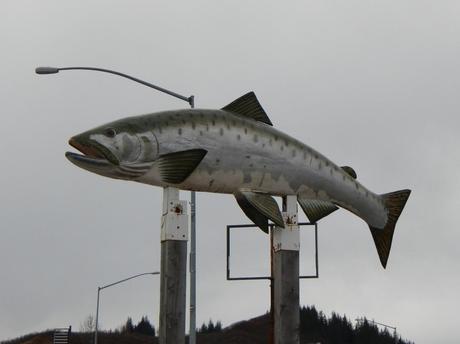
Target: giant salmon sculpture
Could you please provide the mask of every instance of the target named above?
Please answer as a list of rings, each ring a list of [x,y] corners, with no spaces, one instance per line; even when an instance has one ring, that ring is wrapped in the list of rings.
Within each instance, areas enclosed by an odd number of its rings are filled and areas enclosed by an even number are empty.
[[[351,167],[340,167],[307,145],[275,129],[252,91],[219,110],[199,109],[187,109],[161,112],[121,119],[82,133],[70,139],[69,144],[79,150],[83,155],[67,152],[66,156],[74,164],[93,173],[112,178],[127,180],[163,187],[172,186],[185,190],[233,194],[245,214],[263,231],[268,232],[268,220],[284,228],[282,216],[273,196],[296,195],[299,203],[311,222],[315,222],[341,207],[350,211],[361,218],[369,225],[382,265],[386,267],[396,222],[410,194],[410,189],[379,195],[369,190],[356,180],[356,174]]]

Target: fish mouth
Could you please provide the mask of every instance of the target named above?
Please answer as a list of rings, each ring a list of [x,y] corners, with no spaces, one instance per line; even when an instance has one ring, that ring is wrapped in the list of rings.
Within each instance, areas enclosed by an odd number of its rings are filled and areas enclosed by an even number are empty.
[[[149,170],[153,162],[141,163],[123,164],[106,148],[96,142],[91,142],[91,145],[82,144],[74,138],[70,138],[69,144],[84,154],[80,154],[72,152],[66,152],[65,155],[70,162],[79,167],[88,171],[110,178],[128,180],[132,180],[142,176]]]
[[[115,165],[119,165],[119,161],[108,149],[101,145],[96,142],[92,142],[90,146],[79,142],[74,138],[69,139],[69,144],[83,154],[80,154],[72,152],[66,152],[65,155],[70,161],[74,163],[78,163],[94,165],[98,166]]]

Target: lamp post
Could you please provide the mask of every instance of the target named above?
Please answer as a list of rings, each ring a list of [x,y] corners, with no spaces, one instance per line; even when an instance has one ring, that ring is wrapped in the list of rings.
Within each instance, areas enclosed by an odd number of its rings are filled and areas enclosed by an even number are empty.
[[[393,330],[394,337],[395,339],[395,343],[398,343],[397,334],[397,328],[393,326],[392,326],[377,322],[373,320],[367,320],[368,322],[373,324],[376,326],[381,326],[387,329],[389,328]],[[354,320],[359,324],[361,324],[367,319],[358,318]]]
[[[98,287],[97,294],[97,306],[96,310],[95,329],[94,340],[94,344],[98,344],[98,323],[99,313],[100,295],[100,291],[107,288],[127,281],[141,276],[148,275],[157,275],[161,273],[159,272],[146,272],[148,273],[143,273],[139,274],[120,280],[101,287]]]
[[[190,290],[189,301],[190,305],[189,332],[189,344],[195,344],[196,340],[196,196],[195,191],[191,191],[191,219],[190,242]],[[195,108],[195,100],[194,95],[187,97],[137,78],[123,73],[112,70],[102,68],[90,67],[83,67],[80,66],[76,67],[37,67],[35,70],[36,73],[41,75],[50,74],[56,74],[61,71],[72,70],[82,70],[103,72],[120,76],[154,89],[172,96],[187,102],[191,108]]]
[[[107,69],[92,67],[38,67],[35,70],[36,73],[41,75],[48,74],[56,74],[61,71],[70,70],[81,70],[96,71],[108,73],[120,76],[131,80],[162,92],[170,95],[174,97],[188,102],[193,109],[194,105],[194,95],[187,97],[166,89],[142,80],[126,74],[119,72]]]

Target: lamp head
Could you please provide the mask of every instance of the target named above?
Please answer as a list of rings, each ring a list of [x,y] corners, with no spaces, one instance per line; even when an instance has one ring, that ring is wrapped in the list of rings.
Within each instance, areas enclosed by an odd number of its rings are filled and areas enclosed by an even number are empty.
[[[35,70],[36,73],[39,74],[55,74],[59,72],[59,68],[53,67],[37,67]]]

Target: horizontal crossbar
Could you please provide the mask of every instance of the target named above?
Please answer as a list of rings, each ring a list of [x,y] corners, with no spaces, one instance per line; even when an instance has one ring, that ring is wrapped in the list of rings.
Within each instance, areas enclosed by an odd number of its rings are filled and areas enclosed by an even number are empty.
[[[231,230],[239,228],[259,228],[253,224],[238,224],[236,225],[227,225],[226,239],[227,241],[227,255],[226,268],[227,270],[226,279],[234,281],[239,280],[272,280],[272,276],[255,276],[233,277],[231,275],[230,266],[231,238]],[[318,248],[318,228],[317,223],[303,222],[298,223],[299,227],[306,226],[314,226],[315,236],[315,275],[299,275],[299,279],[313,279],[319,277]],[[270,232],[275,226],[275,224],[269,224]]]

